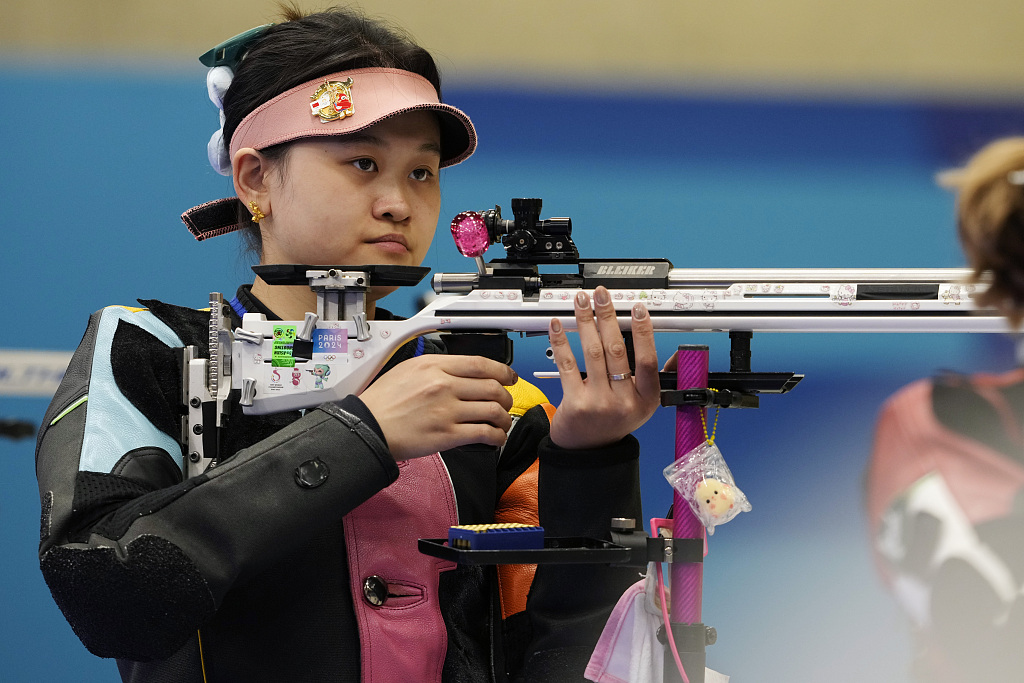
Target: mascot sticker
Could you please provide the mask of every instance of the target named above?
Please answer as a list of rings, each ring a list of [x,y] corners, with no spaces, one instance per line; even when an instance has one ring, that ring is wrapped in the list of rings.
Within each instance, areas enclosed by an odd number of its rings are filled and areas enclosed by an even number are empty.
[[[315,364],[313,370],[306,370],[314,376],[314,389],[324,389],[324,383],[330,374],[331,370],[329,365],[323,364]]]

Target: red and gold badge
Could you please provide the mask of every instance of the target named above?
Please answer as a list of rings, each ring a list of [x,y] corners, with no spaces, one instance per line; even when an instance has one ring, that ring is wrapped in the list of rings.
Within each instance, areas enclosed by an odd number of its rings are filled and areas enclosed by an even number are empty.
[[[311,97],[311,113],[320,117],[321,121],[325,123],[330,121],[343,119],[354,114],[354,107],[351,90],[354,80],[350,77],[343,81],[325,81]]]

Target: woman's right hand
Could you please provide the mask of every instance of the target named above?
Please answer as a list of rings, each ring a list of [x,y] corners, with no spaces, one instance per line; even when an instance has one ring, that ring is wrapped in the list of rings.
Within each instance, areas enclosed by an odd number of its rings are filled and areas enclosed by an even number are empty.
[[[407,360],[397,365],[364,390],[360,397],[376,420],[396,461],[420,457],[471,443],[483,443],[498,447],[504,444],[512,422],[508,411],[512,406],[512,396],[505,387],[514,384],[518,378],[515,372],[506,365],[483,357],[430,354]]]

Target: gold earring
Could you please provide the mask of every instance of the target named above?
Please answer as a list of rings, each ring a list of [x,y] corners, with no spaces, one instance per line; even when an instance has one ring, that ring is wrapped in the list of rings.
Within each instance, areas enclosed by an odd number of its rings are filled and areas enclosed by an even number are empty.
[[[250,201],[248,205],[250,210],[252,213],[252,221],[257,224],[263,219],[265,218],[265,214],[261,211],[259,207],[255,201]]]

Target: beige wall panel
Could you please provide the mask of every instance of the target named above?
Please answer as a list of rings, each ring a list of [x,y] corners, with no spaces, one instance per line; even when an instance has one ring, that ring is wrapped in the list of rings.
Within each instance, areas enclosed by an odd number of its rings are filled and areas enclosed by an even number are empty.
[[[754,90],[835,93],[885,92],[1024,98],[1024,3],[1019,0],[860,0],[854,3],[831,0],[657,0],[630,2],[622,0],[439,0],[428,2],[367,0],[360,5],[371,14],[393,18],[436,54],[450,80],[465,82],[501,80],[544,84],[611,85],[624,88]],[[165,59],[183,66],[225,37],[274,18],[276,3],[265,0],[56,0],[4,0],[5,19],[0,25],[0,57],[10,61],[61,60],[72,54],[105,61],[131,56],[144,63]],[[299,0],[299,6],[310,10],[323,5]]]

